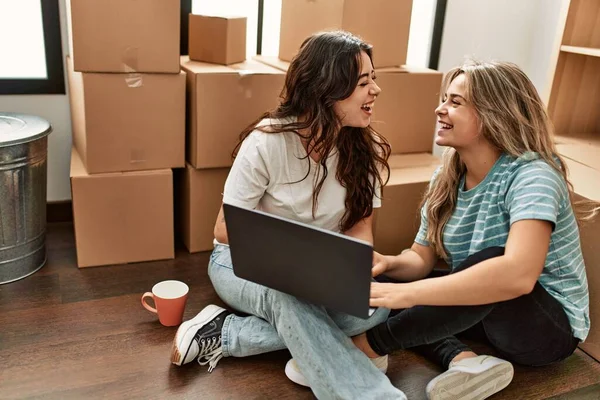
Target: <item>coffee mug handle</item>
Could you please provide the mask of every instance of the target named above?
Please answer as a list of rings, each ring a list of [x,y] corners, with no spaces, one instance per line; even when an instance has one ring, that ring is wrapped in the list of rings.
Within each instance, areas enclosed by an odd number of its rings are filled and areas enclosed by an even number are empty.
[[[144,301],[144,299],[150,297],[154,300],[154,296],[151,292],[147,292],[142,295],[141,302],[144,308],[145,308],[149,311],[155,313],[157,313],[157,310],[149,305]]]

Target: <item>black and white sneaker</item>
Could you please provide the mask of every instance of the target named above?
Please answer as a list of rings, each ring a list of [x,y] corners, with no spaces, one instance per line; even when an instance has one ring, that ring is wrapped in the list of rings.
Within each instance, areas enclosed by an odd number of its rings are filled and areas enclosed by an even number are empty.
[[[212,372],[221,358],[223,357],[222,352],[221,333],[225,317],[231,313],[221,307],[214,305],[208,305],[198,314],[193,319],[183,322],[178,329],[173,342],[171,354],[171,362],[176,365],[180,366],[188,363],[196,359],[200,365],[209,365],[208,371]]]

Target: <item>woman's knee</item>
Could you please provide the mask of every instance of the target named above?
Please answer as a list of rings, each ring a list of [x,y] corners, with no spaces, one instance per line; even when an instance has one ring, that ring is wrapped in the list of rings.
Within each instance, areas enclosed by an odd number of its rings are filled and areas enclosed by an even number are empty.
[[[388,318],[390,314],[391,310],[387,308],[382,307],[378,307],[374,312],[369,318],[368,320],[370,327],[375,326],[386,321]]]
[[[274,289],[266,288],[262,299],[265,303],[265,307],[272,309],[279,309],[283,311],[299,309],[297,308],[302,307],[310,306],[310,304],[294,296]]]
[[[523,366],[534,367],[544,366],[556,363],[564,360],[574,353],[575,347],[572,351],[564,352],[556,352],[556,349],[551,348],[547,349],[533,349],[530,351],[515,353],[506,353],[499,350],[502,355],[502,357],[509,361]]]
[[[267,289],[261,299],[262,302],[261,307],[267,315],[266,319],[270,321],[275,326],[280,317],[305,319],[309,315],[313,316],[318,315],[329,318],[326,310],[324,307],[313,304],[289,294],[272,289]]]
[[[340,312],[330,311],[328,313],[336,325],[348,336],[355,336],[365,332],[370,329],[386,321],[391,310],[379,307],[375,310],[369,318],[363,319],[355,316]]]
[[[514,337],[496,337],[487,335],[490,344],[500,352],[504,358],[517,364],[528,366],[542,366],[555,363],[563,360],[572,355],[578,345],[579,341],[569,335],[560,335],[545,339],[540,331],[537,338],[524,339],[525,334],[518,338]]]
[[[343,331],[349,336],[355,336],[365,332],[377,326],[386,321],[390,313],[390,309],[379,307],[373,313],[369,318],[365,320],[356,318],[358,322],[353,326]]]

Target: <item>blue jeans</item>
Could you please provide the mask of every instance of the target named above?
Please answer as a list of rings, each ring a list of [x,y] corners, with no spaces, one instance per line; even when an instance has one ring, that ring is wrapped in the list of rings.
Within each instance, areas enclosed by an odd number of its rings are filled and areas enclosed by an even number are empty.
[[[391,384],[388,378],[374,366],[364,354],[356,348],[349,337],[362,333],[386,320],[390,310],[380,308],[367,320],[336,312],[303,301],[295,297],[234,276],[229,247],[217,244],[210,258],[208,273],[215,289],[222,300],[234,309],[252,315],[243,317],[232,314],[225,319],[222,331],[223,356],[244,357],[287,348],[293,356],[315,395],[321,399],[406,399],[405,395]]]

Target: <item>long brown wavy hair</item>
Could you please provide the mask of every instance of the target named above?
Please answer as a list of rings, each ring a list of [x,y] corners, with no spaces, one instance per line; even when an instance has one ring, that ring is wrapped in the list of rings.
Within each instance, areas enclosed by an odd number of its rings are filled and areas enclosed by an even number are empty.
[[[479,129],[483,137],[498,149],[514,157],[518,157],[527,152],[537,152],[542,159],[559,172],[567,184],[571,203],[578,222],[591,219],[598,210],[598,203],[588,200],[574,201],[573,187],[568,178],[568,171],[563,158],[559,155],[555,146],[553,126],[547,114],[546,109],[533,84],[522,70],[516,64],[505,62],[484,62],[469,60],[463,65],[455,68],[446,73],[441,89],[442,102],[451,82],[462,73],[465,77],[466,99],[474,108],[478,117]],[[456,206],[459,181],[466,172],[466,167],[455,149],[449,147],[444,151],[442,168],[425,194],[422,203],[426,208],[428,224],[427,239],[439,256],[445,258],[447,254],[443,244],[443,231]]]
[[[314,34],[303,42],[297,55],[292,59],[287,72],[279,106],[275,109],[264,113],[253,122],[241,133],[239,142],[232,153],[234,158],[243,140],[255,129],[274,134],[293,131],[308,144],[306,159],[309,169],[304,179],[308,177],[311,166],[309,156],[316,151],[320,156],[318,168],[323,171],[322,177],[314,184],[312,212],[314,217],[318,204],[318,195],[329,172],[326,165],[327,158],[335,149],[339,154],[336,178],[346,190],[345,206],[346,210],[340,222],[340,231],[345,232],[357,223],[372,214],[376,185],[380,185],[382,192],[389,175],[388,159],[391,151],[388,141],[370,126],[365,128],[343,127],[334,110],[334,104],[351,96],[357,86],[362,67],[361,52],[365,52],[372,61],[372,47],[354,35],[343,31],[333,31]],[[258,123],[266,118],[281,120],[288,119],[294,122],[256,127]]]

